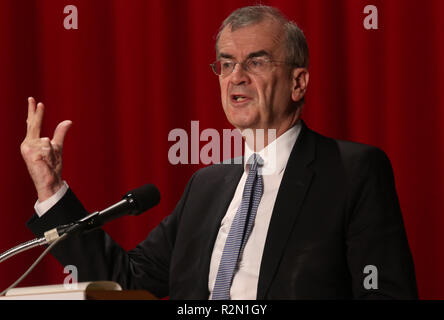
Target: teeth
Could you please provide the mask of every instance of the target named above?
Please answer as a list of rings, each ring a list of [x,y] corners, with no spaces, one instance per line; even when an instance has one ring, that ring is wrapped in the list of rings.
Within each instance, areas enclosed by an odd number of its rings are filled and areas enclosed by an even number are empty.
[[[246,97],[242,96],[235,96],[234,99],[239,102],[246,100]]]

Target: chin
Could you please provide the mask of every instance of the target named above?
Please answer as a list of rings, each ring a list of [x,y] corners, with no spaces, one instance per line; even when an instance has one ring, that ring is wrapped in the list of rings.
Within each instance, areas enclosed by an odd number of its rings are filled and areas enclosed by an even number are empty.
[[[230,122],[233,126],[240,130],[248,129],[252,129],[256,127],[256,122],[249,119],[234,119],[230,120]]]
[[[241,129],[254,128],[258,122],[257,115],[250,114],[252,113],[250,112],[241,112],[237,111],[237,112],[232,109],[230,109],[229,113],[226,114],[227,116],[228,121],[235,127],[239,129]]]

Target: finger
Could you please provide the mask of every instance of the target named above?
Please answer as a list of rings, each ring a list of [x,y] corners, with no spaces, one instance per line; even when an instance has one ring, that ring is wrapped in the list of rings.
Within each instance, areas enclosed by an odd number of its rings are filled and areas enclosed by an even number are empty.
[[[46,162],[50,167],[55,167],[56,160],[56,156],[54,152],[53,148],[49,142],[49,146],[45,146],[41,148],[42,160]]]
[[[31,133],[30,126],[31,128],[31,123],[33,119],[36,107],[36,103],[34,98],[33,97],[29,97],[28,100],[28,114],[26,122],[27,124],[27,131],[26,138],[30,138]]]
[[[35,106],[35,101],[30,101],[28,109],[28,117],[27,124],[28,122],[27,132],[27,138],[34,139],[36,139],[40,137],[41,128],[43,119],[44,111],[44,107],[43,103],[38,103],[36,107]]]
[[[31,119],[35,112],[36,104],[35,99],[33,97],[29,97],[28,100],[28,120]]]
[[[51,142],[61,147],[63,147],[63,145],[66,134],[71,126],[72,125],[72,121],[68,120],[62,121],[64,122],[59,123],[54,132],[54,134],[53,138]]]
[[[40,146],[39,147],[43,148],[47,148],[51,149],[52,147],[52,145],[50,139],[47,137],[43,137],[45,138],[40,138],[40,141],[36,144]]]
[[[36,144],[35,148],[30,156],[30,160],[33,161],[37,161],[42,160],[46,161],[46,160],[51,158],[52,150],[51,146],[50,146],[43,144],[40,142],[37,147],[37,145]]]
[[[30,159],[33,161],[37,161],[41,160],[45,161],[48,165],[52,166],[54,162],[55,158],[54,151],[53,147],[49,138],[45,137],[34,141],[30,146],[31,150],[30,155],[31,153]]]

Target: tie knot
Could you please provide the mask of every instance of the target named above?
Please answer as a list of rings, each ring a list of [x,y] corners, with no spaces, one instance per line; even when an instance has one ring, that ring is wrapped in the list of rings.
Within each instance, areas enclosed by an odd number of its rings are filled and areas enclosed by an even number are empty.
[[[250,165],[250,170],[256,170],[258,166],[262,166],[264,164],[263,161],[263,160],[259,154],[253,153],[249,158],[247,162],[248,165]]]

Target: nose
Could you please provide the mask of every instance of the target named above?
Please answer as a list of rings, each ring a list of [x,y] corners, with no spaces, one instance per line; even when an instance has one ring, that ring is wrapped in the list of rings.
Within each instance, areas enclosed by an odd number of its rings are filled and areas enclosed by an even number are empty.
[[[233,84],[238,85],[240,85],[248,83],[249,79],[249,78],[248,74],[240,63],[236,64],[230,76],[230,80]]]

